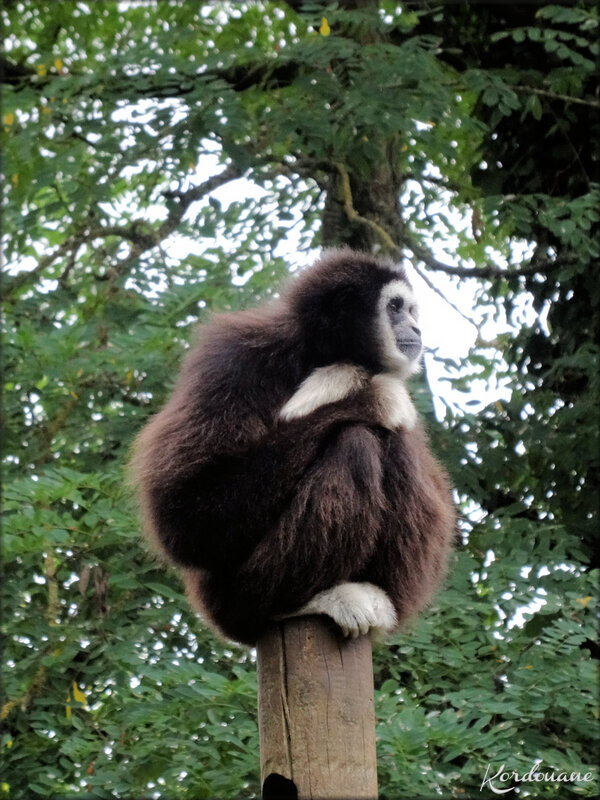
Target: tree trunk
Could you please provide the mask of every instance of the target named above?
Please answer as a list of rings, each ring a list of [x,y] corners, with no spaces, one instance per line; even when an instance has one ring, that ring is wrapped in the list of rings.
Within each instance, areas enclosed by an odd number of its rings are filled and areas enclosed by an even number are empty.
[[[348,798],[372,799],[377,797],[377,787],[372,657],[370,640],[366,635],[354,640],[344,640],[333,622],[323,615],[289,619],[275,625],[258,642],[258,682],[262,800]]]
[[[367,174],[353,168],[351,162],[342,166],[347,171],[349,186],[344,188],[342,177],[337,170],[332,170],[323,185],[326,190],[326,196],[322,219],[321,244],[327,247],[348,246],[354,249],[372,253],[385,252],[386,248],[380,236],[364,221],[353,221],[349,219],[346,204],[350,204],[353,209],[362,219],[374,222],[387,233],[396,245],[402,242],[403,223],[399,198],[403,179],[397,168],[397,137],[393,136],[386,142],[380,142],[380,149],[384,155],[378,165],[373,167]]]

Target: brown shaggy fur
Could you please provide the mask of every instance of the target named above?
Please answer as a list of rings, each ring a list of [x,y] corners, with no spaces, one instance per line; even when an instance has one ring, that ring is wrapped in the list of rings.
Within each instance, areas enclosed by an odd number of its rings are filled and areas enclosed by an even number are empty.
[[[293,280],[280,298],[259,310],[217,315],[200,328],[199,340],[186,359],[173,394],[163,409],[149,421],[138,437],[132,463],[147,534],[163,554],[180,567],[191,603],[216,632],[251,645],[275,617],[297,610],[319,592],[345,581],[368,581],[382,588],[391,598],[400,624],[423,608],[443,576],[456,523],[447,475],[430,453],[423,428],[389,430],[379,422],[376,397],[369,381],[345,399],[322,406],[304,417],[282,422],[278,413],[303,380],[316,368],[336,363],[356,364],[368,375],[383,371],[376,331],[377,300],[384,284],[406,276],[399,267],[365,254],[344,250],[330,252]]]

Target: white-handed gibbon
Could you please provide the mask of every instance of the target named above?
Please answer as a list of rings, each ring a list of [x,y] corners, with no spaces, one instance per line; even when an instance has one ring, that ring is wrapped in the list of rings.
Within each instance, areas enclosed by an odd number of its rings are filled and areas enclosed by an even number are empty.
[[[137,437],[132,463],[147,534],[181,571],[191,604],[215,632],[251,646],[273,621],[300,614],[329,614],[346,635],[390,632],[425,606],[444,574],[455,527],[455,512],[447,475],[430,452],[423,429],[406,387],[406,379],[419,369],[422,347],[413,292],[402,267],[366,254],[344,249],[327,252],[315,265],[292,277],[280,297],[257,309],[216,315],[199,329],[199,339],[186,358],[171,398]]]

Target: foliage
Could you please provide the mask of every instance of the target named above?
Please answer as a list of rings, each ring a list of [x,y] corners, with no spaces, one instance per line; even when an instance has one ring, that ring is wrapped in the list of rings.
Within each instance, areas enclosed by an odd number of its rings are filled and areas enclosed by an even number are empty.
[[[4,613],[6,658],[2,790],[6,797],[250,797],[258,795],[254,654],[214,640],[188,611],[177,580],[144,549],[123,473],[131,438],[165,399],[195,323],[210,310],[241,307],[272,294],[290,264],[298,265],[313,246],[343,241],[414,256],[415,269],[431,281],[478,279],[474,319],[496,321],[506,332],[487,340],[483,326],[467,362],[447,365],[466,401],[436,423],[425,383],[415,386],[437,449],[453,476],[462,510],[461,541],[446,589],[420,623],[375,652],[381,797],[477,796],[488,763],[524,773],[536,758],[559,770],[584,772],[595,763],[594,587],[598,564],[593,542],[598,476],[598,282],[598,190],[597,9],[589,5],[375,3],[149,3],[13,2],[4,3],[3,108],[5,258]],[[499,381],[505,393],[477,413],[465,410],[474,380]],[[594,795],[596,785],[547,783],[534,787],[539,796]]]

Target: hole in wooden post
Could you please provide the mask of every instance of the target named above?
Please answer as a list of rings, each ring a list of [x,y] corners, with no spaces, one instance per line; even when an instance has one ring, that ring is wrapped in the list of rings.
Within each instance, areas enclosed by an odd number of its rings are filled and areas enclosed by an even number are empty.
[[[298,796],[297,788],[293,781],[277,773],[270,773],[263,783],[262,792],[262,800],[297,800]]]

